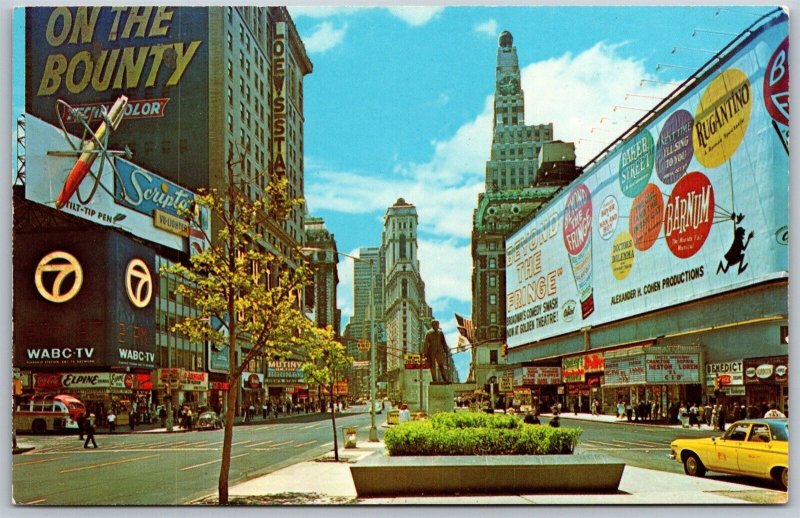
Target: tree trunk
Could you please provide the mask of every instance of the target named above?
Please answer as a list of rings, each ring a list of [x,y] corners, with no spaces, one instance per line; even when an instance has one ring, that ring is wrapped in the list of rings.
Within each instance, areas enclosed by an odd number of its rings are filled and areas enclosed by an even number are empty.
[[[335,461],[339,463],[338,446],[338,439],[336,427],[335,412],[335,401],[333,397],[333,384],[330,385],[331,403],[331,413],[333,430],[334,442],[334,453]]]
[[[231,457],[233,432],[233,427],[237,405],[238,389],[232,381],[229,385],[227,396],[227,407],[225,415],[225,421],[223,447],[218,486],[218,499],[219,505],[228,505],[228,486]]]

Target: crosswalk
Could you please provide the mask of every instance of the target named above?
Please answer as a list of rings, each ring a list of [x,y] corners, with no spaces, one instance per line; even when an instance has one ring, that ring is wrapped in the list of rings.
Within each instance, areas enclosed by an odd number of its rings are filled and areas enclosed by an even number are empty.
[[[101,452],[182,452],[221,451],[223,440],[199,439],[191,439],[175,441],[163,441],[131,440],[130,437],[111,438],[107,436],[101,436],[97,438],[100,448],[96,450],[94,448],[84,449],[83,442],[74,437],[65,437],[38,445],[34,451],[29,452],[26,456],[35,456],[65,454]],[[312,446],[320,443],[319,439],[302,441],[288,440],[279,441],[275,440],[256,441],[252,440],[241,440],[232,442],[232,447],[238,450],[260,452],[277,450],[283,448],[298,448]],[[25,461],[29,463],[38,461]]]
[[[670,442],[659,442],[643,440],[628,441],[616,440],[612,439],[607,441],[591,440],[579,440],[578,449],[589,451],[610,451],[615,450],[638,451],[670,451]]]

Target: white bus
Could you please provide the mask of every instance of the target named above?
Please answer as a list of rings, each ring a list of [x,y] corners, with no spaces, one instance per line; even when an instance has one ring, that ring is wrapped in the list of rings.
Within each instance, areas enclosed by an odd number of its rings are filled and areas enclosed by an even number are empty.
[[[78,430],[78,418],[86,413],[84,403],[72,396],[63,394],[46,394],[33,396],[29,399],[18,404],[14,413],[14,424],[16,432],[32,432],[36,434],[42,434],[49,431]]]

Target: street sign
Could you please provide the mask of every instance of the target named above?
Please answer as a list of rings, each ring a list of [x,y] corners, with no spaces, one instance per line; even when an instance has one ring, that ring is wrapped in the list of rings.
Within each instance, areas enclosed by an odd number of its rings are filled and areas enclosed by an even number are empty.
[[[367,360],[363,360],[365,361],[355,361],[353,362],[353,366],[357,368],[368,368],[370,364],[371,363]]]
[[[358,347],[359,350],[366,351],[370,349],[370,340],[366,339],[359,339],[357,343]]]

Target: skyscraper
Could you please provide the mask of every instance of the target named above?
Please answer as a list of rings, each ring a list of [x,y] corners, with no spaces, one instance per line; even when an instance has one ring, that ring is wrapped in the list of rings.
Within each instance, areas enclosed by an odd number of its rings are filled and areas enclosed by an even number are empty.
[[[420,354],[427,326],[432,318],[432,310],[425,301],[425,285],[421,277],[418,257],[417,234],[418,217],[415,206],[400,198],[386,212],[382,237],[382,250],[384,273],[384,309],[383,318],[387,333],[386,359],[387,363],[388,389],[396,398],[415,402],[419,401],[419,393],[412,397],[410,391],[410,378],[406,374],[404,355],[408,353]],[[419,372],[413,371],[409,374],[416,377],[417,384],[412,388],[417,389],[419,382]]]
[[[562,187],[578,176],[580,170],[575,167],[574,144],[553,140],[553,124],[525,125],[524,110],[524,98],[517,52],[511,33],[505,31],[500,34],[497,56],[493,138],[490,157],[486,165],[485,193],[479,194],[477,206],[473,214],[472,251],[473,266],[472,279],[472,318],[475,331],[471,377],[478,386],[483,386],[496,370],[496,366],[501,362],[501,346],[505,339],[505,238],[525,222]]]

